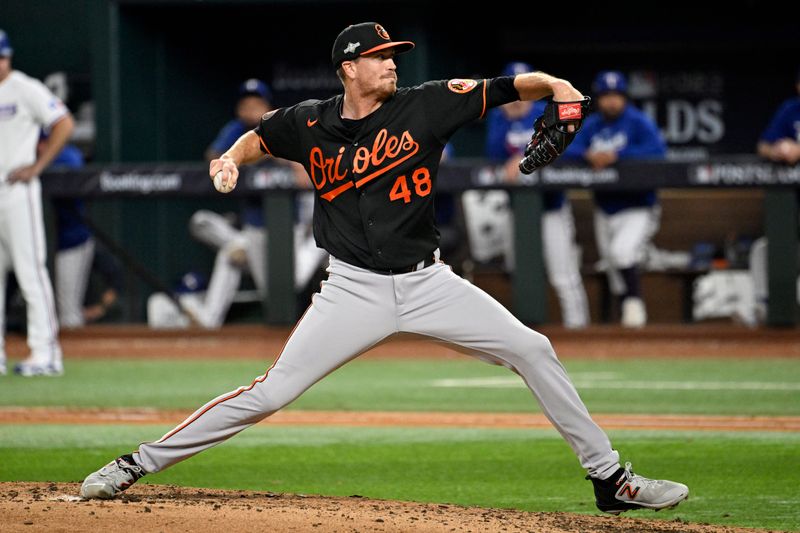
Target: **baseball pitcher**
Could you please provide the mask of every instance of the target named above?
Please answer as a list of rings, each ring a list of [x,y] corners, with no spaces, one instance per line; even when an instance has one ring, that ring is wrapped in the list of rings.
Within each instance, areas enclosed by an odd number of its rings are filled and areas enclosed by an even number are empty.
[[[441,153],[450,136],[466,123],[484,116],[489,109],[518,99],[533,100],[553,95],[555,102],[539,123],[526,160],[527,169],[547,162],[566,147],[585,110],[583,95],[567,82],[539,72],[487,79],[456,79],[428,82],[413,88],[398,88],[394,56],[414,48],[409,41],[392,41],[383,26],[372,22],[348,26],[335,39],[331,60],[344,87],[344,93],[324,101],[310,100],[266,114],[256,129],[243,135],[221,158],[210,162],[210,173],[218,190],[227,191],[235,186],[240,166],[268,155],[303,163],[315,188],[314,234],[318,244],[330,253],[329,276],[288,339],[286,345],[270,369],[251,384],[214,399],[156,442],[144,443],[133,454],[121,456],[85,479],[81,491],[83,498],[112,498],[147,473],[157,472],[221,442],[281,409],[326,375],[397,332],[412,332],[447,341],[491,362],[509,367],[523,378],[544,411],[575,452],[592,481],[599,509],[615,514],[639,507],[658,509],[674,506],[688,496],[687,486],[669,481],[654,481],[633,473],[628,463],[624,469],[604,432],[594,423],[547,339],[524,325],[490,296],[456,275],[438,256],[438,233],[434,225],[433,195]]]

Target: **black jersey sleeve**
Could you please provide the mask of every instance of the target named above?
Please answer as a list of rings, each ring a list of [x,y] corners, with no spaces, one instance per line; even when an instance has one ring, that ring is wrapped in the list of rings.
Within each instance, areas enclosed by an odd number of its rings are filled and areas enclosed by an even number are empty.
[[[514,84],[514,76],[506,76],[496,78],[482,79],[458,79],[431,81],[422,85],[426,111],[434,134],[444,144],[458,128],[473,120],[485,117],[489,109],[520,99]]]
[[[261,151],[274,157],[297,161],[302,157],[299,149],[301,144],[298,133],[297,112],[297,105],[268,112],[262,118],[259,125],[254,130],[259,138]]]

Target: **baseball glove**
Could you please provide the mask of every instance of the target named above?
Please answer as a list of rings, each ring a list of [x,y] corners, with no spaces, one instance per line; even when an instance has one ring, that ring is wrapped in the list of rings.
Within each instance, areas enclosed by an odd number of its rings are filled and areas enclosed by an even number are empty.
[[[543,114],[534,122],[534,133],[524,152],[524,157],[519,164],[520,171],[524,174],[530,174],[534,171],[551,163],[564,152],[580,129],[587,115],[591,101],[590,97],[586,97],[578,101],[560,102],[552,101],[547,103]],[[571,132],[569,126],[573,126]]]

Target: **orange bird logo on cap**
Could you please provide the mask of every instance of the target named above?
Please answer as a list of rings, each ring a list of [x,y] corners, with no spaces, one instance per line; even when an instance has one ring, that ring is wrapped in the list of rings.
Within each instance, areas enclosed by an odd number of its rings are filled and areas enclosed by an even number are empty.
[[[386,40],[390,40],[390,37],[388,33],[380,24],[376,24],[375,29],[379,37]]]

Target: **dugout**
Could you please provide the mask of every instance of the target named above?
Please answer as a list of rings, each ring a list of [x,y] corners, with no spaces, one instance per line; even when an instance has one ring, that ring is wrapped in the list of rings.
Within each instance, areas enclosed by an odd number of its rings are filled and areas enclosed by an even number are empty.
[[[688,1],[644,8],[637,2],[582,6],[574,12],[546,4],[524,7],[507,1],[473,13],[457,2],[390,1],[386,2],[168,0],[164,1],[118,0],[33,1],[4,3],[1,24],[14,41],[16,67],[40,78],[55,70],[67,70],[81,87],[74,95],[95,101],[97,130],[93,161],[102,163],[197,161],[218,128],[231,116],[237,83],[254,75],[271,81],[279,105],[338,90],[328,59],[330,44],[342,26],[360,19],[374,19],[383,23],[394,36],[415,40],[418,50],[400,59],[401,84],[412,84],[429,78],[494,75],[508,59],[521,59],[587,87],[595,72],[606,67],[641,72],[641,81],[656,80],[657,93],[647,96],[653,87],[644,82],[638,103],[650,106],[678,158],[752,152],[759,133],[778,104],[791,94],[797,64],[781,67],[768,57],[800,58],[796,27],[790,18],[775,20],[763,3],[733,2],[723,11]],[[165,281],[212,259],[210,252],[184,236],[187,218],[199,206],[230,210],[232,199],[146,198],[97,200],[91,212],[113,236]],[[453,139],[457,155],[480,155],[484,128],[477,123]],[[131,278],[134,296],[125,318],[140,321],[147,288]],[[214,67],[225,60],[224,73]]]

